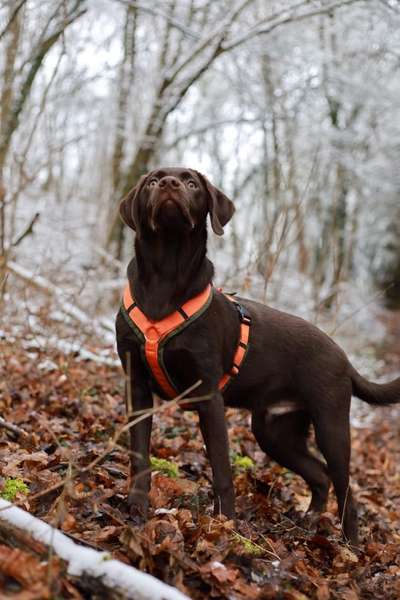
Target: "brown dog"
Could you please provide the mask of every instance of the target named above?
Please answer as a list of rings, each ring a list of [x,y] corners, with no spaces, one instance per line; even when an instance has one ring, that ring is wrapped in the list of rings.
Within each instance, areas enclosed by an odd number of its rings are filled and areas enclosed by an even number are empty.
[[[236,307],[221,293],[213,289],[211,303],[202,315],[167,343],[164,355],[164,364],[177,389],[182,392],[200,379],[203,384],[191,396],[210,395],[210,400],[192,404],[199,414],[200,426],[213,472],[214,510],[230,517],[234,517],[234,497],[224,410],[224,405],[249,409],[252,413],[252,430],[262,450],[279,463],[302,476],[313,492],[309,510],[319,512],[325,508],[331,479],[335,488],[344,534],[355,545],[358,540],[357,514],[349,482],[350,438],[349,412],[352,393],[370,404],[382,405],[400,402],[400,378],[388,384],[372,384],[356,372],[341,349],[323,332],[304,320],[246,299],[238,300],[252,318],[249,349],[238,374],[221,394],[217,382],[230,370],[238,340],[240,324]],[[209,213],[214,232],[220,235],[235,211],[232,202],[197,171],[180,168],[162,168],[145,175],[120,204],[121,215],[126,224],[136,231],[135,256],[127,268],[130,289],[138,307],[153,321],[158,321],[176,310],[207,287],[213,277],[213,266],[206,255],[207,228],[206,218]],[[119,355],[125,370],[130,376],[134,411],[141,411],[153,407],[152,390],[162,393],[148,370],[139,339],[121,310],[117,317],[117,341]],[[131,430],[132,468],[135,478],[128,498],[132,517],[146,518],[150,483],[149,453],[152,419],[147,417]],[[314,426],[317,445],[326,461],[326,465],[307,450],[307,438],[311,422]]]

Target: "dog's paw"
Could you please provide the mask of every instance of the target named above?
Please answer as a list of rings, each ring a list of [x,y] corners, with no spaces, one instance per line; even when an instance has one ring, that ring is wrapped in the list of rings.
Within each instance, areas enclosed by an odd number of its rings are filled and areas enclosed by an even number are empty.
[[[316,532],[319,528],[321,517],[321,513],[313,510],[308,509],[305,513],[302,513],[301,520],[301,526],[306,529],[310,532]]]
[[[130,520],[132,524],[137,526],[142,525],[147,521],[148,517],[149,503],[147,499],[143,499],[142,497],[137,495],[133,489],[129,495],[127,503]]]
[[[143,526],[146,522],[147,518],[135,511],[130,512],[130,514],[128,520],[128,525],[134,527],[139,527]]]

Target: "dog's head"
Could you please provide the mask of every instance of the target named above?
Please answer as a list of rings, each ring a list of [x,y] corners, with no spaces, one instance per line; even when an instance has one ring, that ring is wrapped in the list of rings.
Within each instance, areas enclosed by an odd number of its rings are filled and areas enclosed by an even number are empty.
[[[182,168],[161,168],[152,171],[141,178],[137,184],[122,200],[120,206],[120,213],[123,221],[140,235],[144,231],[160,232],[164,230],[182,234],[203,226],[209,212],[213,230],[217,235],[222,235],[224,226],[230,219],[234,212],[234,206],[229,198],[209,182],[207,178],[195,170]]]

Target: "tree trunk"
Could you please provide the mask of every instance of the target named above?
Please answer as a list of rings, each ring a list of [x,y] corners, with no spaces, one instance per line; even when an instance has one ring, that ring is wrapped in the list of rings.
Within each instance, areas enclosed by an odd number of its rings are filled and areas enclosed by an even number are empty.
[[[21,14],[13,15],[10,7],[10,20],[12,16],[8,30],[8,41],[5,52],[5,63],[1,94],[0,97],[0,142],[5,139],[7,128],[9,122],[12,109],[13,99],[13,87],[15,75],[15,63],[19,44],[21,28]],[[2,299],[4,294],[6,277],[6,265],[7,261],[6,252],[6,191],[3,178],[6,155],[6,151],[4,148],[0,153],[0,299]]]
[[[124,195],[121,187],[123,184],[123,161],[125,153],[125,144],[127,132],[128,103],[134,79],[136,46],[137,8],[128,6],[126,10],[124,33],[124,56],[120,68],[118,88],[118,98],[116,132],[112,160],[112,182],[111,197],[116,200],[112,204],[112,209],[115,210],[115,203]],[[107,246],[113,243],[115,244],[115,258],[121,260],[124,238],[124,230],[120,221],[115,219],[111,214],[112,225],[109,229],[107,236]]]

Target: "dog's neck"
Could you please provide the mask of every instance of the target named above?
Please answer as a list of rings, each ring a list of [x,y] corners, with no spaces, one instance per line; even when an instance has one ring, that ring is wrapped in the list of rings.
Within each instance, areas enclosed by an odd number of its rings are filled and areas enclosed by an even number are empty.
[[[170,234],[154,234],[149,232],[144,236],[136,237],[135,244],[135,257],[128,266],[128,277],[135,300],[140,308],[150,319],[159,320],[175,311],[188,300],[201,292],[211,282],[214,272],[213,265],[206,255],[207,247],[207,231],[205,227],[184,235]]]

